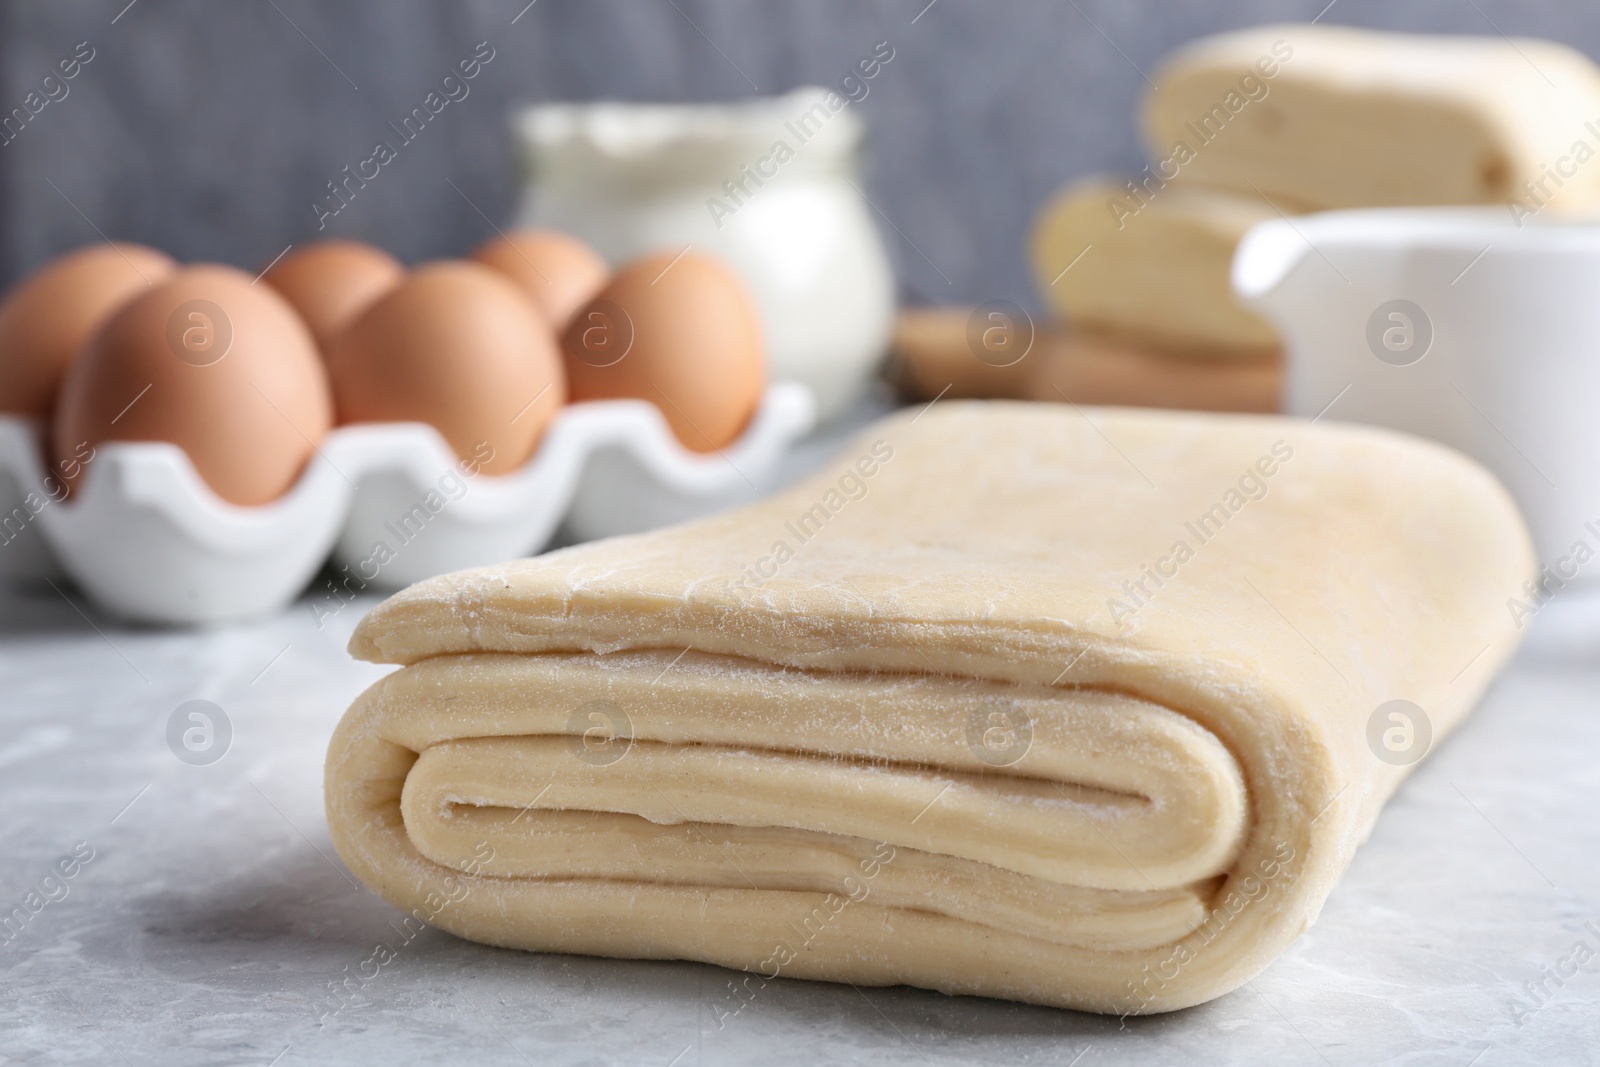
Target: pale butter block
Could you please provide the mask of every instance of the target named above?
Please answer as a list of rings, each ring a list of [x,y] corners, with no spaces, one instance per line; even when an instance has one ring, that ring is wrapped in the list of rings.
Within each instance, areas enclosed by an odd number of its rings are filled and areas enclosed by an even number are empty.
[[[1180,356],[1227,360],[1268,358],[1277,351],[1279,340],[1269,323],[1236,303],[1229,280],[1234,248],[1255,223],[1280,216],[1265,200],[1170,183],[1133,185],[1098,177],[1066,188],[1040,212],[1032,232],[1032,258],[1036,281],[1052,308],[1078,326],[1115,335]]]
[[[1600,69],[1583,54],[1551,41],[1494,37],[1413,35],[1331,26],[1290,24],[1257,28],[1198,39],[1167,57],[1144,103],[1143,124],[1154,176],[1169,181],[1215,185],[1269,198],[1288,211],[1364,206],[1504,203],[1518,214],[1590,208],[1600,194]]]

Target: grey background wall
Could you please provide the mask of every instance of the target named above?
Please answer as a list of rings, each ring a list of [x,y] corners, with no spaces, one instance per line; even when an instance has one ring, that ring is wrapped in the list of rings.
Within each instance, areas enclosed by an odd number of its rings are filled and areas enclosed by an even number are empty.
[[[907,300],[944,302],[1007,298],[1036,306],[1022,251],[1030,217],[1045,196],[1072,176],[1142,165],[1133,115],[1161,54],[1193,36],[1268,21],[1307,21],[1327,0],[935,0],[660,0],[498,0],[116,0],[0,0],[0,114],[9,113],[81,41],[91,42],[95,58],[0,154],[0,285],[61,250],[107,235],[150,243],[181,257],[257,266],[317,231],[313,203],[342,166],[355,163],[480,40],[497,53],[464,100],[447,108],[324,232],[376,241],[409,261],[461,252],[491,231],[476,206],[498,223],[512,212],[517,184],[504,118],[517,101],[606,97],[643,100],[726,99],[836,81],[879,40],[891,42],[896,53],[860,106],[871,127],[868,192],[897,229],[884,227]],[[1336,0],[1325,21],[1396,29],[1551,37],[1600,56],[1600,8],[1574,0]]]

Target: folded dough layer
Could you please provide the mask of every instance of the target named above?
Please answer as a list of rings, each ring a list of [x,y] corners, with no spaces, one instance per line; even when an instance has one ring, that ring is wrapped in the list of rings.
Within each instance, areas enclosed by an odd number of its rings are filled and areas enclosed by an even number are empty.
[[[1534,570],[1525,531],[1506,495],[1487,473],[1451,451],[1381,431],[1245,416],[1221,417],[999,403],[941,405],[876,425],[835,468],[774,499],[727,516],[423,582],[375,609],[351,640],[356,656],[406,665],[369,689],[346,714],[329,749],[326,787],[332,838],[354,873],[393,904],[461,936],[502,946],[627,957],[699,959],[753,972],[747,983],[782,976],[919,986],[1108,1012],[1166,1011],[1221,995],[1258,972],[1310,922],[1405,770],[1367,747],[1368,717],[1394,697],[1421,705],[1437,738],[1462,717],[1518,641],[1505,601]]]

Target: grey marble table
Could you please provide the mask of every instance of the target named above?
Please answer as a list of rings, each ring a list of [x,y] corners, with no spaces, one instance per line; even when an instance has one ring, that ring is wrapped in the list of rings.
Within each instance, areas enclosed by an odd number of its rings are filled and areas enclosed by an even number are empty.
[[[397,912],[353,881],[331,848],[323,815],[320,771],[327,738],[347,703],[386,669],[349,661],[343,644],[369,601],[353,603],[319,629],[305,602],[270,620],[204,632],[123,629],[49,588],[0,600],[0,914],[38,893],[46,903],[0,943],[0,1063],[185,1064],[489,1063],[690,1065],[736,1063],[1281,1063],[1576,1064],[1600,1062],[1600,956],[1557,985],[1549,977],[1580,941],[1600,947],[1600,608],[1573,595],[1540,615],[1533,641],[1463,729],[1443,743],[1404,786],[1312,930],[1261,976],[1226,998],[1176,1015],[1127,1021],[900,988],[870,990],[779,979],[742,1007],[730,990],[731,973],[711,966],[532,955],[481,947],[430,929],[413,938],[352,1003],[319,1022],[332,982],[357,969],[379,942],[398,944]],[[223,756],[205,766],[180,761],[168,741],[168,719],[189,700],[213,701],[232,728]]]

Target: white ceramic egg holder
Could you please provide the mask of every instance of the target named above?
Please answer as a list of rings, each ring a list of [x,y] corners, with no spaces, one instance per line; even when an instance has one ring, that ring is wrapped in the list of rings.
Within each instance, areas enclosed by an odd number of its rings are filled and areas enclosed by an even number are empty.
[[[154,442],[100,444],[68,504],[42,460],[41,428],[32,421],[0,415],[0,575],[21,580],[67,575],[102,609],[131,621],[183,624],[214,623],[276,611],[298,596],[331,555],[341,590],[392,590],[440,573],[531,554],[547,545],[563,519],[580,540],[634,532],[728,507],[756,497],[792,443],[815,425],[815,401],[803,384],[772,384],[745,434],[721,452],[698,454],[679,444],[656,406],[637,399],[574,404],[559,411],[535,455],[519,470],[505,475],[470,474],[434,428],[414,423],[347,426],[331,431],[291,491],[272,504],[247,508],[225,502],[209,489],[179,446]]]

